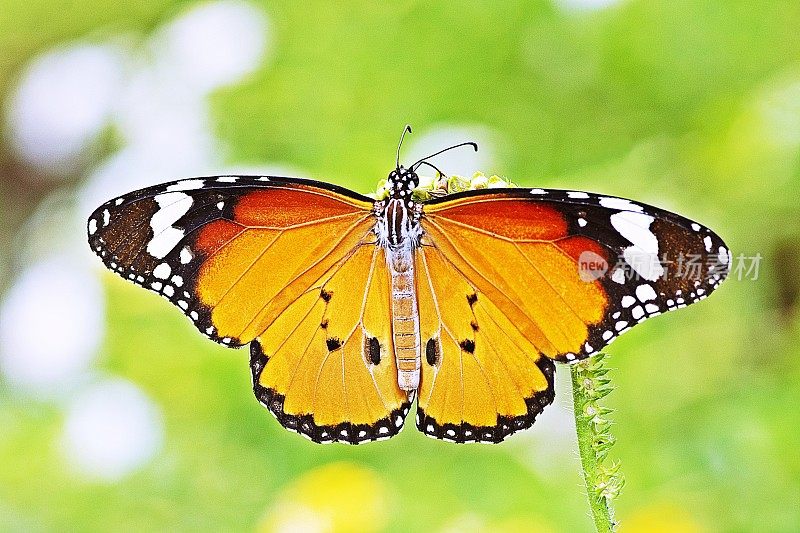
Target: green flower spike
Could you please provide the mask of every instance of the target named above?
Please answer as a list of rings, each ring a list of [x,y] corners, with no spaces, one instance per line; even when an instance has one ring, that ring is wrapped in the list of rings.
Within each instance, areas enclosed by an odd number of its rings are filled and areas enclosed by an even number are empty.
[[[574,414],[578,439],[578,445],[585,484],[594,522],[598,533],[612,532],[616,529],[611,502],[619,493],[624,483],[620,470],[620,464],[616,462],[606,465],[605,460],[615,440],[611,432],[611,424],[607,417],[612,410],[601,406],[598,402],[612,391],[610,381],[606,376],[609,370],[603,365],[606,354],[600,353],[591,358],[571,365]]]

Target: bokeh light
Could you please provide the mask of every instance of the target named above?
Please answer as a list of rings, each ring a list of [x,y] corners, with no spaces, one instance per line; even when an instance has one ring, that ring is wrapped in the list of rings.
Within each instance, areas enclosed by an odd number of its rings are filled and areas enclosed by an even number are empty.
[[[352,463],[340,462],[320,467],[307,473],[283,490],[259,528],[262,533],[318,532],[367,533],[381,531],[389,521],[393,510],[391,489],[376,473],[364,467]]]
[[[160,414],[154,404],[134,385],[124,380],[114,379],[102,381],[77,394],[68,407],[62,438],[63,451],[69,462],[87,477],[103,481],[115,481],[147,463],[160,448],[163,438],[163,432]]]
[[[45,259],[27,268],[4,298],[0,312],[3,319],[0,323],[0,370],[6,379],[21,390],[48,398],[69,391],[83,376],[99,347],[103,335],[104,307],[102,290],[99,280],[79,261],[68,255],[60,255]]]
[[[568,10],[583,11],[589,11],[603,9],[618,3],[623,0],[555,0],[556,4]]]
[[[114,107],[124,71],[121,51],[113,46],[82,43],[54,50],[39,57],[28,67],[12,97],[8,117],[11,142],[19,156],[45,174],[57,177],[74,172],[89,143],[95,139],[105,124]]]
[[[270,37],[270,31],[265,14],[252,4],[233,0],[224,0],[200,4],[170,23],[156,39],[155,53],[160,63],[174,76],[182,80],[186,84],[207,92],[219,87],[236,83],[261,65]]]
[[[469,147],[463,147],[448,151],[434,158],[430,161],[446,174],[452,174],[470,176],[478,170],[494,168],[494,160],[495,146],[498,136],[485,126],[443,125],[438,125],[428,129],[416,131],[407,138],[408,146],[403,153],[403,158],[409,165],[418,159],[425,157],[450,146],[470,141],[478,144],[478,152]],[[429,175],[435,171],[426,167],[421,167],[420,171]]]

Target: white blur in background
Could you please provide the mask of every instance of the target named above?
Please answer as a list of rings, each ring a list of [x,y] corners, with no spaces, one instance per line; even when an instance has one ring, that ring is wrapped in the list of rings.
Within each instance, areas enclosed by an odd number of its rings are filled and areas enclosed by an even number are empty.
[[[254,71],[264,60],[270,28],[266,17],[262,11],[248,3],[232,0],[226,0],[207,4],[189,11],[164,28],[160,35],[155,38],[155,52],[160,63],[168,66],[170,75],[206,93],[220,87],[235,84]]]
[[[761,91],[758,101],[754,105],[763,128],[763,136],[776,148],[784,150],[790,154],[795,153],[800,145],[800,73],[793,71],[781,75]]]
[[[107,123],[121,86],[124,68],[124,59],[120,49],[109,45],[80,44],[50,51],[35,59],[23,73],[17,89],[11,96],[7,119],[11,146],[20,158],[44,174],[54,178],[71,173],[79,163],[86,150]]]
[[[98,166],[79,195],[81,215],[88,216],[94,208],[109,199],[143,187],[183,177],[226,173],[221,153],[221,143],[214,136],[207,99],[211,91],[239,82],[262,66],[268,54],[270,26],[265,14],[250,4],[233,0],[205,3],[189,10],[161,29],[145,45],[141,54],[133,57],[130,77],[119,97],[120,103],[112,120],[124,140],[124,147]]]
[[[580,463],[575,435],[576,431],[572,399],[572,385],[569,365],[556,365],[556,370],[554,387],[556,396],[553,403],[547,407],[537,416],[533,429],[521,432],[511,443],[509,447],[523,464],[544,479],[562,476],[576,475],[580,470]]]
[[[614,5],[622,2],[622,0],[554,0],[554,2],[557,6],[567,11],[572,11],[576,12],[585,11],[595,11],[610,7]]]
[[[439,125],[423,131],[414,129],[414,133],[407,135],[405,141],[409,146],[401,150],[401,163],[409,167],[414,161],[456,144],[470,141],[478,143],[478,152],[474,151],[471,147],[467,146],[448,151],[429,161],[447,175],[458,175],[470,177],[477,171],[490,171],[495,161],[495,148],[498,144],[498,135],[487,127],[480,125]],[[433,175],[436,173],[429,167],[424,166],[418,171],[425,175]]]
[[[119,379],[107,379],[88,387],[77,395],[68,407],[61,441],[64,454],[70,463],[85,476],[104,481],[115,481],[146,464],[160,449],[163,439],[162,419],[159,410],[139,388],[130,382]]]
[[[26,268],[8,292],[0,307],[0,369],[5,379],[19,391],[40,397],[53,398],[71,390],[82,378],[84,371],[95,358],[102,339],[105,319],[102,290],[99,278],[81,262],[63,254],[47,258]]]

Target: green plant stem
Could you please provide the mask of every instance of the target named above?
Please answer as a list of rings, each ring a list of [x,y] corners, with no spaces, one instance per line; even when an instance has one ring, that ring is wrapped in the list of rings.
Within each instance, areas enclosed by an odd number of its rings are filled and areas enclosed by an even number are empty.
[[[603,490],[603,485],[606,474],[603,470],[601,463],[601,459],[595,451],[596,433],[595,422],[596,418],[594,398],[592,394],[593,389],[585,387],[585,382],[589,377],[584,363],[577,363],[570,367],[571,372],[574,408],[578,446],[584,481],[594,523],[598,533],[610,533],[616,530],[610,503]]]

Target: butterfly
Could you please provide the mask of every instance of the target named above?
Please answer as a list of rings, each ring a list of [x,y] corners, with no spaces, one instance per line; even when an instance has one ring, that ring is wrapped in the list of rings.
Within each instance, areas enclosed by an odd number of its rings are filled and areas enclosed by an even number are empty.
[[[635,324],[707,297],[728,274],[731,254],[722,239],[706,227],[674,213],[622,198],[579,191],[511,187],[470,190],[420,200],[414,192],[420,181],[418,169],[441,151],[406,167],[399,164],[399,148],[395,167],[388,175],[385,198],[374,199],[329,183],[288,177],[229,175],[184,179],[135,191],[101,205],[88,219],[88,244],[110,270],[174,303],[207,337],[230,348],[249,345],[254,394],[282,425],[316,442],[363,443],[397,435],[416,400],[416,427],[428,436],[454,442],[497,442],[533,424],[538,414],[554,400],[554,362],[575,362],[594,355]]]

